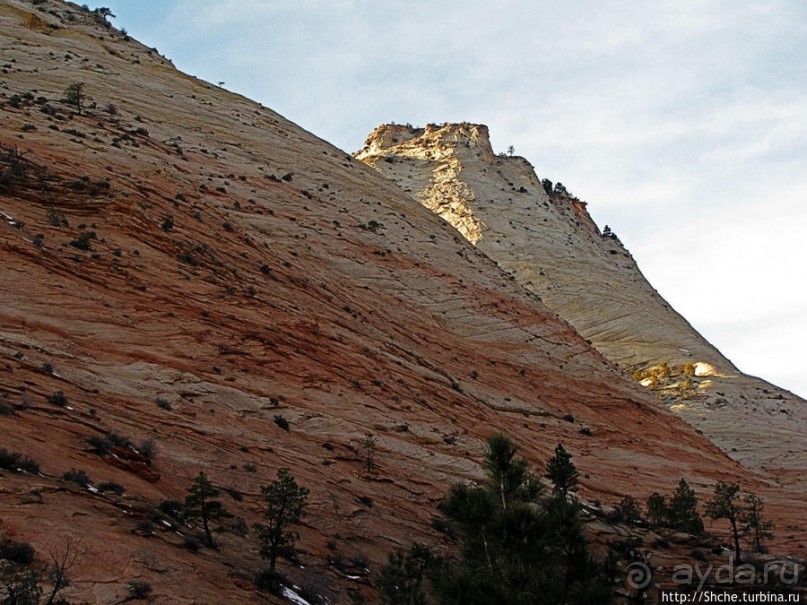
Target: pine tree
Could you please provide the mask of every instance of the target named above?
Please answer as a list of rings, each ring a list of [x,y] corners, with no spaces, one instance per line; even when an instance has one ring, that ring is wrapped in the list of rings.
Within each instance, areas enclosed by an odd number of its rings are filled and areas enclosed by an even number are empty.
[[[205,537],[205,544],[209,547],[215,547],[210,527],[210,523],[233,516],[224,509],[221,502],[215,499],[220,495],[220,491],[214,488],[207,478],[204,472],[200,472],[194,482],[188,489],[188,494],[185,499],[184,515],[187,520],[197,520],[201,521]]]
[[[571,456],[560,443],[555,447],[555,455],[547,463],[547,478],[554,483],[553,494],[558,499],[565,500],[569,492],[574,492],[578,483],[579,473],[575,466],[571,461]]]
[[[649,496],[646,503],[646,515],[650,523],[655,526],[661,526],[666,524],[668,520],[669,511],[664,497],[657,492],[655,492]]]
[[[304,515],[308,496],[310,492],[307,488],[298,486],[294,478],[286,468],[280,468],[277,474],[277,479],[267,486],[261,486],[261,491],[264,497],[267,507],[264,517],[266,523],[254,525],[259,535],[261,556],[269,561],[269,569],[274,573],[278,556],[288,556],[294,553],[293,545],[299,536],[291,527],[299,524]]]
[[[759,553],[764,551],[763,542],[774,537],[771,531],[773,527],[773,523],[763,517],[764,502],[762,498],[754,494],[746,494],[743,499],[744,505],[740,515],[740,519],[741,525],[740,530],[750,544],[754,551]]]
[[[515,458],[519,448],[507,437],[501,433],[495,433],[490,437],[484,453],[485,458],[484,465],[487,472],[486,485],[491,492],[496,494],[503,510],[507,509],[509,501],[515,498],[522,500],[533,500],[540,491],[540,485],[538,479],[528,468],[527,462],[522,458]]]
[[[69,104],[75,106],[79,115],[82,113],[82,108],[85,97],[84,88],[84,82],[74,82],[66,87],[64,93],[65,96],[64,101]]]
[[[427,601],[423,584],[429,568],[438,563],[430,550],[422,544],[414,543],[407,553],[399,549],[389,554],[387,565],[383,567],[378,577],[376,584],[383,605],[426,605]]]
[[[504,435],[496,434],[489,439],[485,452],[486,479],[479,487],[455,483],[439,508],[462,539],[462,554],[458,564],[445,563],[431,570],[430,576],[435,594],[441,604],[486,605],[493,603],[566,603],[570,605],[607,603],[610,590],[605,581],[603,567],[589,555],[580,520],[581,505],[564,497],[577,482],[577,472],[561,445],[557,450],[552,475],[565,492],[563,498],[553,498],[545,506],[540,499],[540,483],[519,455],[517,447]]]
[[[694,491],[682,477],[679,482],[678,486],[671,499],[668,510],[668,519],[671,526],[680,531],[691,533],[699,534],[703,532],[703,522],[697,510],[697,498]]]
[[[566,197],[571,197],[571,194],[561,182],[556,182],[553,190],[554,194]]]
[[[716,485],[712,499],[706,503],[706,512],[709,517],[713,519],[718,519],[723,518],[729,521],[731,528],[731,533],[734,546],[736,561],[741,562],[741,554],[739,540],[739,527],[738,525],[742,511],[739,499],[740,486],[736,483],[729,484],[719,480]]]
[[[622,522],[633,523],[642,521],[641,512],[639,506],[635,499],[630,495],[625,495],[616,507],[616,513]]]
[[[98,20],[104,25],[108,25],[108,19],[117,17],[112,13],[111,8],[105,7],[101,7],[94,10],[93,12]]]

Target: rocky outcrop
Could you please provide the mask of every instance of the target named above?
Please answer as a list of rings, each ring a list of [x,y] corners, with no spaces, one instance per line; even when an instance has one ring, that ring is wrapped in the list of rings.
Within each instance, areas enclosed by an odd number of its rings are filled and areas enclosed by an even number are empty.
[[[606,356],[625,367],[644,367],[663,362],[680,365],[694,361],[704,361],[724,372],[737,373],[736,368],[701,336],[655,292],[640,272],[635,261],[615,235],[604,236],[590,218],[585,203],[567,194],[546,192],[530,164],[522,157],[495,156],[491,150],[486,127],[469,124],[452,124],[419,129],[384,125],[374,131],[356,157],[378,168],[457,228],[463,235],[570,322]]]
[[[373,131],[356,157],[379,170],[459,230],[472,243],[573,326],[601,352],[647,386],[653,387],[671,409],[709,436],[732,456],[753,468],[786,476],[788,482],[804,483],[797,476],[805,471],[803,427],[807,424],[805,401],[760,379],[744,375],[661,297],[644,277],[633,257],[611,230],[600,231],[586,210],[586,203],[569,194],[564,187],[541,182],[529,162],[522,157],[495,156],[491,151],[486,127],[464,123],[429,127],[422,129],[384,125]]]

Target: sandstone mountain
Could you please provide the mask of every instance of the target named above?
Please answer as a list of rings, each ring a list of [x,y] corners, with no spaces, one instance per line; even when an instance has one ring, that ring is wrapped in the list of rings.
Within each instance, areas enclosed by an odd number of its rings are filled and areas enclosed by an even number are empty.
[[[744,375],[660,296],[641,273],[634,258],[610,229],[602,233],[587,212],[586,203],[569,194],[564,187],[541,181],[525,158],[494,154],[485,125],[449,124],[419,128],[387,124],[376,129],[356,156],[377,169],[457,228],[466,238],[567,321],[601,353],[661,395],[671,409],[702,431],[734,458],[751,467],[775,475],[802,493],[805,489],[807,408],[803,399],[760,379]]]
[[[560,441],[572,452],[582,475],[581,497],[592,512],[630,493],[641,501],[654,490],[669,492],[683,476],[705,497],[716,480],[738,480],[764,497],[778,528],[775,549],[796,554],[803,539],[804,497],[757,469],[744,467],[663,406],[457,231],[374,170],[259,104],[177,71],[168,60],[106,24],[102,16],[56,0],[0,2],[2,132],[0,142],[0,447],[38,461],[39,472],[0,468],[0,535],[33,544],[42,561],[70,540],[79,555],[66,596],[73,602],[114,603],[126,601],[130,580],[151,584],[155,603],[265,603],[250,581],[261,562],[252,526],[264,511],[260,490],[283,466],[312,491],[299,545],[304,568],[286,566],[284,572],[342,604],[353,590],[375,600],[372,579],[390,549],[419,539],[445,554],[457,547],[439,528],[437,505],[452,482],[478,480],[483,442],[495,430],[507,431],[538,470]],[[193,528],[155,513],[160,502],[181,499],[201,469],[221,491],[224,504],[235,516],[217,536],[218,550],[186,548]],[[374,473],[366,473],[360,442],[370,432],[377,440]],[[592,515],[588,530],[596,543],[620,531]],[[92,484],[63,478],[70,470],[85,472]]]

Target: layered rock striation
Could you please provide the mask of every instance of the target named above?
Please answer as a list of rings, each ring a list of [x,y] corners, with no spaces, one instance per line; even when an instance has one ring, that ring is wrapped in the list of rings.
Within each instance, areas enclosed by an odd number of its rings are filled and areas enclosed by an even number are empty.
[[[526,158],[493,154],[486,126],[464,123],[416,127],[384,124],[371,133],[357,157],[390,178],[424,205],[456,227],[467,239],[568,322],[610,360],[659,393],[668,406],[705,433],[733,457],[754,468],[781,475],[784,481],[797,482],[802,490],[807,409],[803,400],[758,378],[745,376],[664,300],[643,275],[633,257],[611,230],[601,231],[586,211],[586,203],[569,194],[564,187],[541,181]]]
[[[64,2],[8,0],[0,5],[0,33],[7,62],[0,76],[0,260],[0,434],[3,448],[39,462],[39,472],[0,468],[0,534],[33,544],[41,558],[71,541],[79,553],[66,596],[75,602],[110,603],[128,599],[130,581],[149,583],[156,601],[175,603],[263,603],[251,580],[262,564],[252,528],[264,511],[260,488],[286,467],[311,493],[299,544],[304,568],[282,565],[297,584],[315,584],[335,602],[347,602],[353,589],[373,600],[372,577],[391,548],[420,540],[444,555],[457,549],[449,536],[439,531],[437,505],[452,482],[479,480],[483,443],[494,430],[509,433],[539,472],[557,443],[565,443],[582,474],[581,499],[615,504],[626,493],[642,500],[653,491],[669,492],[683,476],[705,496],[717,479],[737,480],[766,497],[770,514],[782,527],[799,526],[805,503],[768,476],[739,465],[628,378],[563,320],[451,227],[387,178],[263,106],[178,71],[157,53],[105,24],[103,17]],[[234,517],[215,534],[218,550],[189,548],[199,528],[164,515],[202,470],[222,493],[221,500]],[[369,432],[377,439],[373,473],[368,474],[360,443]],[[784,531],[775,547],[795,552],[799,539]],[[64,99],[66,88],[81,83],[82,103]],[[603,543],[619,529],[599,525],[595,537]]]

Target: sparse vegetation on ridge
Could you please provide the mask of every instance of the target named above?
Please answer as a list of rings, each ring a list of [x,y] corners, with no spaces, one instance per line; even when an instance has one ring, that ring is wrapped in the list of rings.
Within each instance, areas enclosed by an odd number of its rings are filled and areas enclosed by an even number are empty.
[[[33,474],[39,473],[40,469],[39,463],[35,460],[18,452],[10,451],[4,448],[0,448],[0,468],[15,472],[19,472]]]
[[[566,450],[559,444],[554,457],[547,463],[548,474],[555,479],[552,498],[542,498],[543,487],[524,459],[517,456],[519,450],[507,436],[497,433],[490,437],[485,453],[486,481],[477,488],[455,483],[439,509],[462,539],[460,559],[456,564],[438,557],[422,544],[415,544],[406,552],[399,550],[390,553],[387,564],[378,575],[377,583],[383,603],[390,605],[433,602],[474,604],[503,603],[561,603],[593,605],[610,602],[611,591],[605,566],[589,553],[582,531],[579,502],[569,497],[579,475]]]

